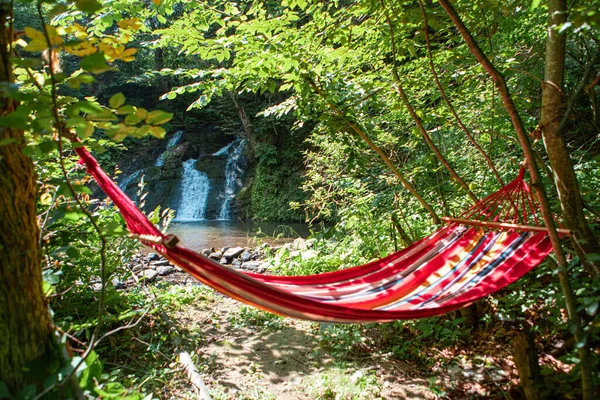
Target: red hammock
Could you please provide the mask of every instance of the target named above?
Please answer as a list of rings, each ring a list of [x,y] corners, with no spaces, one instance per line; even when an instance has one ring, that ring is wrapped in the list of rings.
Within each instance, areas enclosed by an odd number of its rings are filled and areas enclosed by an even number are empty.
[[[497,230],[488,230],[452,222],[403,250],[371,263],[333,272],[307,276],[278,276],[244,273],[228,268],[182,246],[166,246],[170,237],[160,232],[106,174],[87,150],[80,146],[76,151],[87,166],[88,171],[120,210],[130,232],[202,282],[222,293],[250,305],[284,316],[324,322],[363,323],[421,318],[439,315],[465,306],[512,283],[540,263],[551,252],[552,247],[545,228],[540,226],[537,203],[523,177],[523,168],[515,180],[464,212],[460,217],[461,222],[492,224]]]

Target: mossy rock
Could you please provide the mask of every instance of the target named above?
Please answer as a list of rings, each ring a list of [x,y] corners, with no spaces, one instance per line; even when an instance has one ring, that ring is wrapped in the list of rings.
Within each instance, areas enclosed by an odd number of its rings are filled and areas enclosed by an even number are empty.
[[[225,167],[227,163],[227,158],[220,156],[217,157],[213,156],[204,156],[197,161],[196,166],[197,170],[205,173],[211,182],[218,180],[223,180],[226,178],[225,173]]]

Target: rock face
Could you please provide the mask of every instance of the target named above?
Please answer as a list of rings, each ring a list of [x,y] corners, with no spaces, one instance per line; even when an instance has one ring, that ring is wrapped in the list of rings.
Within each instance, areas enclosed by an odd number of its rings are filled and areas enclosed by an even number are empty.
[[[185,132],[178,143],[167,149],[167,140],[156,140],[152,139],[146,144],[135,143],[131,151],[123,154],[123,158],[117,161],[123,173],[119,179],[119,183],[139,172],[138,176],[127,184],[125,189],[127,194],[135,200],[139,200],[137,195],[139,182],[143,175],[146,186],[143,191],[148,193],[145,199],[145,210],[153,210],[159,205],[163,208],[169,207],[174,209],[178,207],[181,194],[181,182],[183,171],[182,163],[190,158],[202,160],[206,158],[205,162],[196,166],[202,171],[207,170],[215,179],[215,188],[220,190],[218,182],[224,185],[224,177],[219,179],[218,174],[224,174],[225,165],[227,161],[227,154],[222,157],[215,157],[211,155],[231,142],[236,138],[224,134],[218,127],[208,126],[192,126],[186,127]],[[218,205],[214,205],[214,213],[207,213],[207,218],[214,218],[219,215]],[[161,166],[156,166],[156,161],[160,156],[165,163]],[[167,138],[171,137],[175,132],[170,132]]]

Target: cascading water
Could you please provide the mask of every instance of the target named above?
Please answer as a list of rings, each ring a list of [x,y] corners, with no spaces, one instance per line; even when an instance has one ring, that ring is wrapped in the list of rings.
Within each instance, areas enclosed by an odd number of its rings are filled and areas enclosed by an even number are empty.
[[[178,144],[184,133],[183,129],[175,132],[168,142],[165,151],[159,155],[155,161],[154,166],[164,166],[164,156],[166,151]],[[141,170],[136,171],[125,178],[118,185],[121,190],[125,191],[131,182],[139,178],[144,170],[140,169]]]
[[[175,132],[168,142],[165,151],[159,155],[159,156],[156,160],[154,165],[157,166],[163,166],[164,164],[164,157],[166,152],[173,147],[178,144],[182,137],[184,132],[183,130],[180,130]]]
[[[242,156],[246,141],[244,140],[238,140],[230,145],[232,148],[229,153],[228,160],[225,169],[225,175],[226,177],[224,199],[219,214],[219,219],[224,220],[228,220],[232,218],[231,211],[231,203],[234,198],[236,193],[242,188],[242,176],[243,172],[242,165]]]
[[[205,214],[208,195],[210,188],[210,183],[206,174],[195,169],[196,159],[189,159],[183,163],[183,177],[181,183],[181,199],[178,211],[176,216],[176,220],[181,221],[188,221],[201,220],[205,218]]]
[[[118,185],[121,190],[125,191],[131,182],[136,179],[141,175],[142,170],[139,170],[124,178]]]

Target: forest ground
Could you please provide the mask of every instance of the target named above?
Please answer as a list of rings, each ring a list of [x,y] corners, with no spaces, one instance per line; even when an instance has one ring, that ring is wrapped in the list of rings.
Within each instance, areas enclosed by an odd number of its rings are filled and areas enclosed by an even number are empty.
[[[401,357],[384,346],[373,346],[377,339],[361,344],[362,336],[354,336],[347,331],[337,331],[330,325],[282,318],[244,305],[218,293],[182,273],[176,273],[165,280],[128,289],[132,295],[152,298],[156,306],[141,324],[125,335],[114,339],[100,351],[105,362],[105,370],[119,379],[129,380],[131,387],[142,387],[160,399],[195,398],[193,387],[177,359],[179,351],[188,351],[214,399],[424,399],[519,398],[517,374],[512,359],[509,333],[481,329],[473,333],[468,344],[459,339],[454,344],[439,346],[425,339],[422,344],[407,350],[408,357]],[[553,362],[550,356],[545,355],[542,360]],[[351,343],[352,349],[344,348],[344,343]]]

